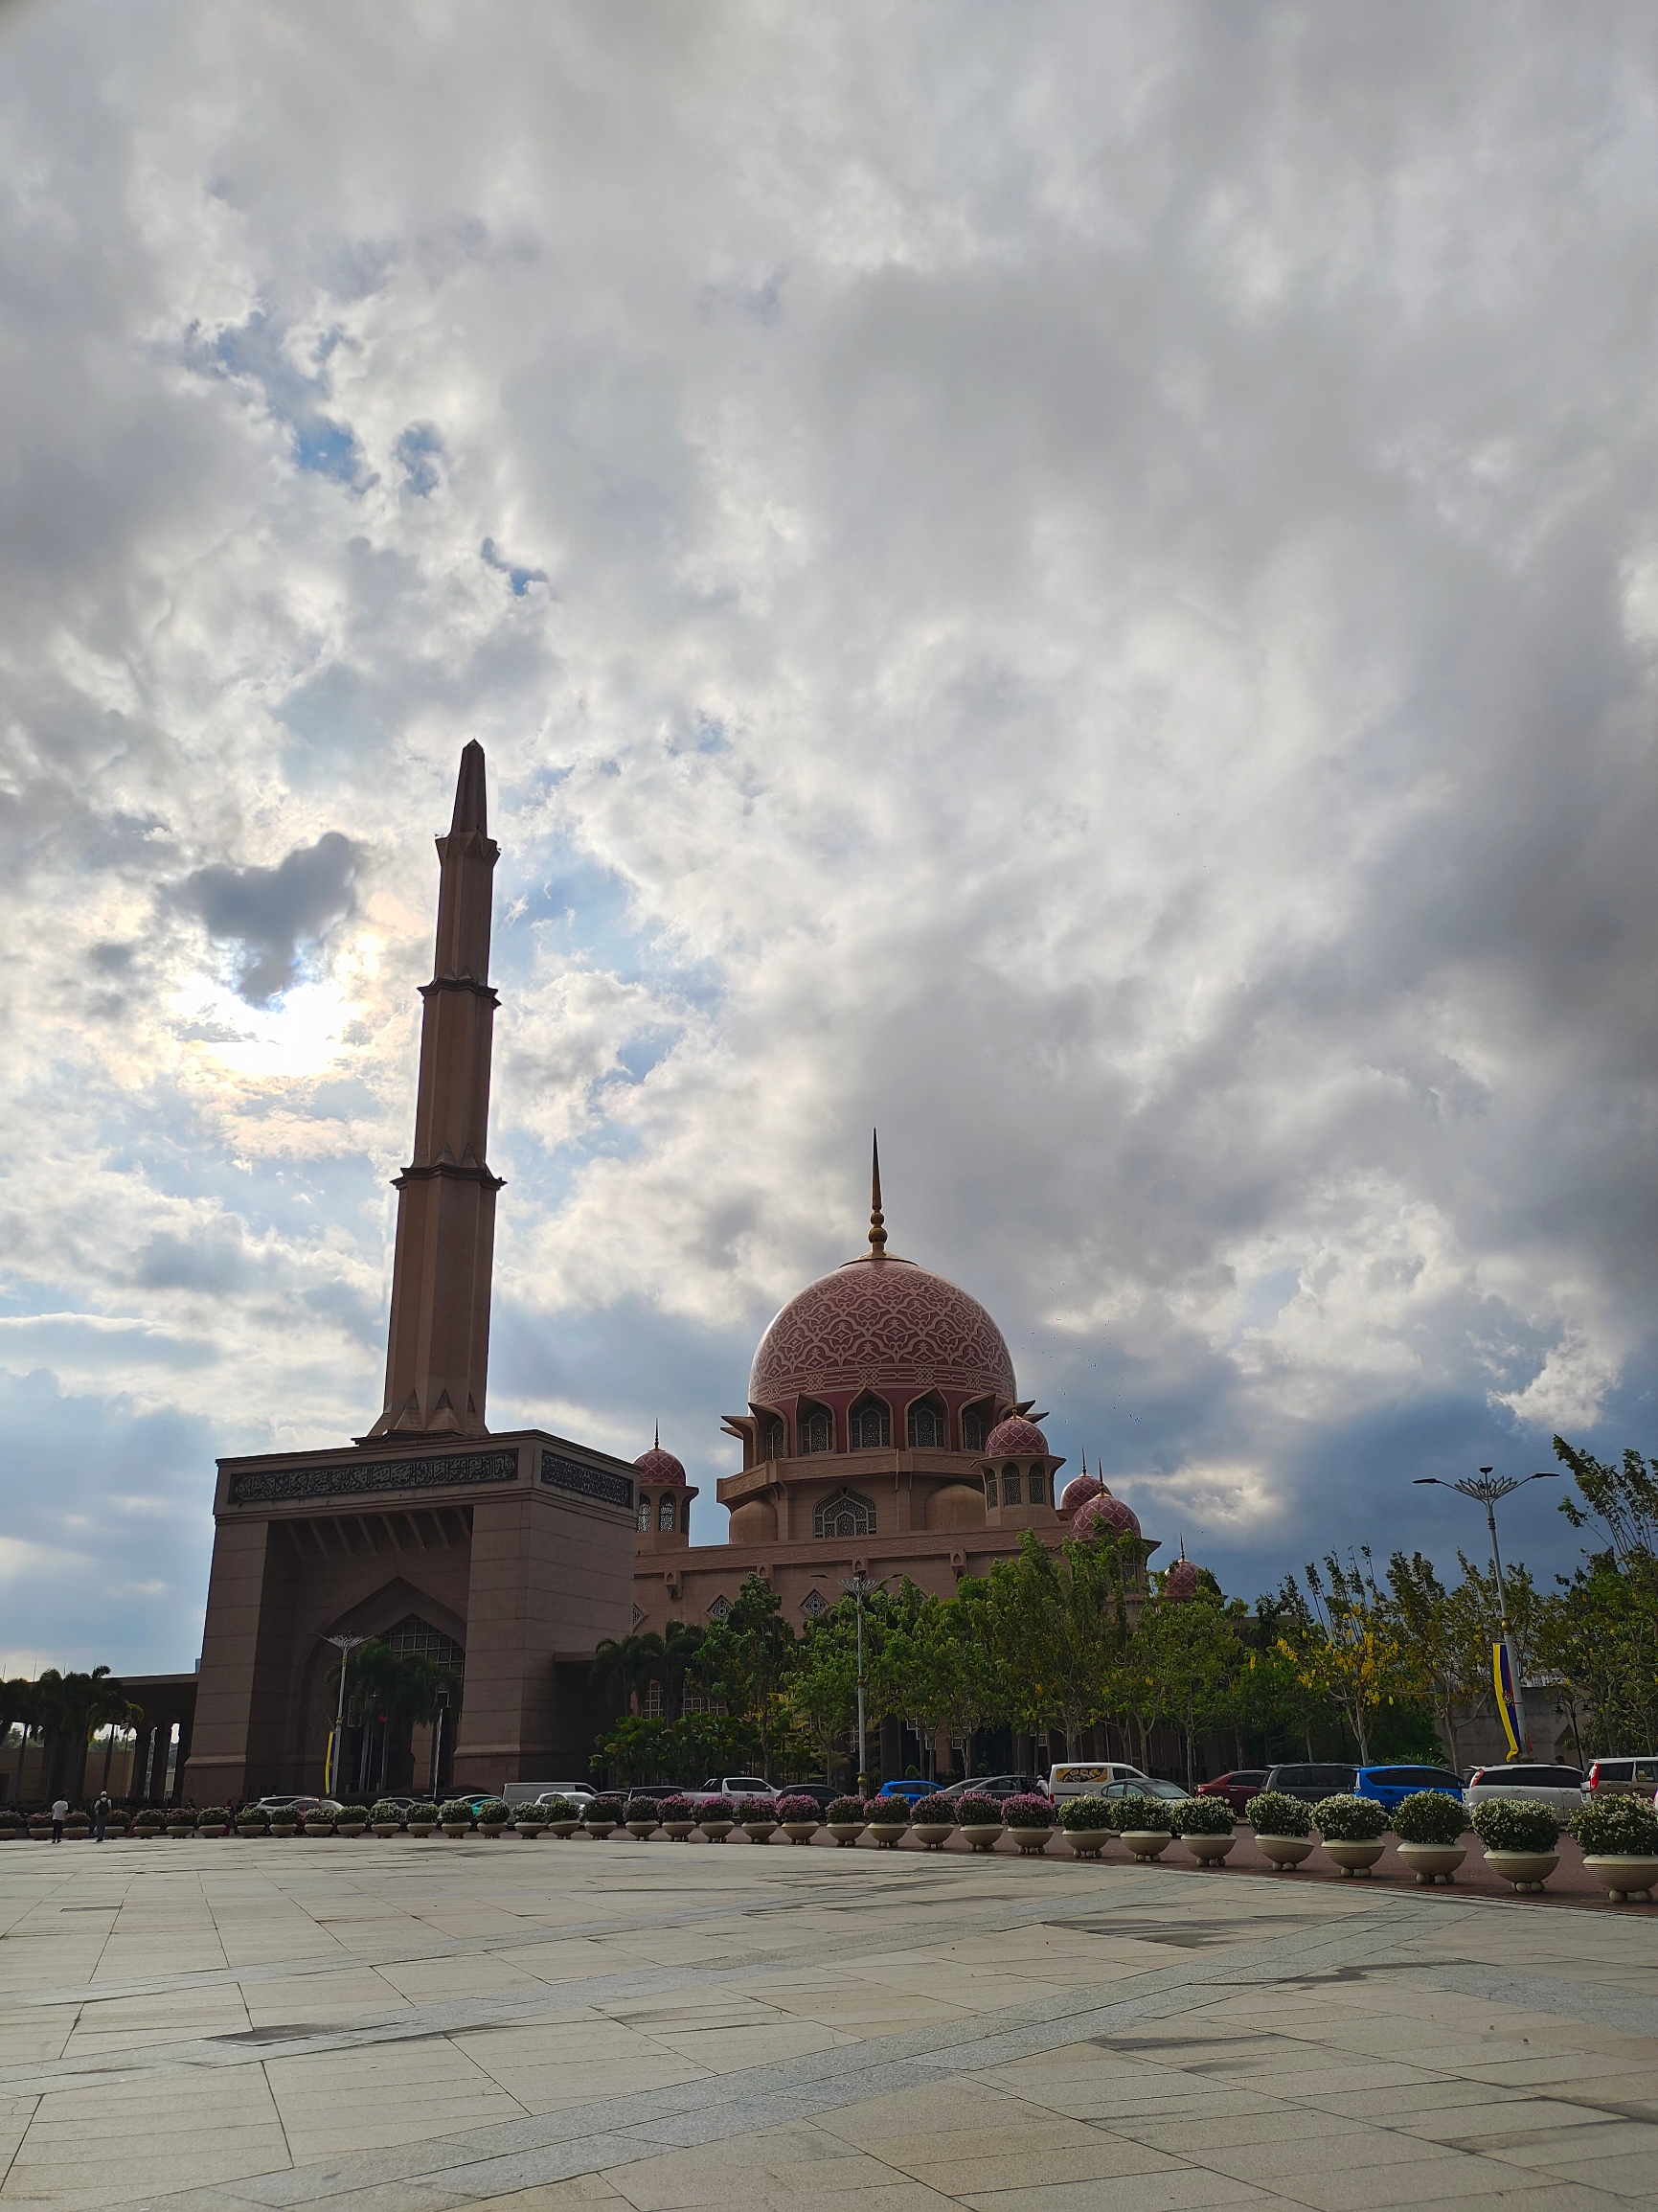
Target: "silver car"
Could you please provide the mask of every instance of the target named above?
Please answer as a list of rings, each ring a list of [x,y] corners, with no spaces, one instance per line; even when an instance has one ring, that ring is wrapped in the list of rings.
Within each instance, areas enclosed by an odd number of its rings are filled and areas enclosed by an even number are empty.
[[[1464,1790],[1464,1802],[1470,1811],[1485,1803],[1507,1798],[1546,1804],[1564,1820],[1589,1800],[1583,1772],[1575,1767],[1513,1762],[1476,1767]]]

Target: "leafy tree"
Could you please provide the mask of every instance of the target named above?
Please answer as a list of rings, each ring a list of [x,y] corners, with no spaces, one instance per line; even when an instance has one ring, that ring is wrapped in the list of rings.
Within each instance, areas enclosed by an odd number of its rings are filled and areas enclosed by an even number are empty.
[[[796,1643],[790,1624],[783,1616],[780,1599],[761,1575],[747,1574],[726,1618],[709,1627],[693,1661],[697,1680],[727,1706],[728,1713],[750,1722],[759,1741],[763,1767],[769,1777],[773,1743],[779,1734],[783,1695],[796,1658]]]
[[[1407,1690],[1406,1660],[1396,1629],[1387,1616],[1369,1567],[1370,1554],[1366,1547],[1362,1569],[1354,1559],[1345,1568],[1334,1552],[1326,1556],[1324,1576],[1313,1562],[1306,1566],[1304,1577],[1321,1633],[1307,1639],[1297,1653],[1286,1643],[1283,1648],[1297,1659],[1305,1685],[1313,1689],[1338,1711],[1351,1729],[1362,1762],[1368,1761],[1374,1715]]]

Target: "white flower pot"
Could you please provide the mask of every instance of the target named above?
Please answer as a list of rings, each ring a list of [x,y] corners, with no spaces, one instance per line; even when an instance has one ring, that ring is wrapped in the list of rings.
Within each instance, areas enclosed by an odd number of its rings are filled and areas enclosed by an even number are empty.
[[[1398,1845],[1399,1856],[1414,1873],[1419,1883],[1432,1886],[1437,1881],[1452,1882],[1456,1871],[1466,1858],[1465,1846],[1402,1841]]]
[[[1184,1848],[1199,1862],[1208,1865],[1220,1865],[1233,1848],[1237,1839],[1236,1835],[1191,1834],[1183,1836],[1181,1839]]]
[[[292,1837],[297,1832],[297,1823],[290,1821],[280,1821],[272,1819],[268,1832],[274,1836]],[[138,1833],[154,1834],[154,1830],[146,1830]]]
[[[334,1826],[331,1817],[307,1815],[304,1822],[304,1831],[309,1836],[324,1836],[331,1835]],[[173,1824],[169,1822],[169,1833],[174,1833]]]
[[[1652,1890],[1658,1886],[1658,1855],[1633,1854],[1585,1854],[1583,1862],[1586,1869],[1605,1891],[1612,1902],[1619,1903],[1634,1898],[1650,1897]]]
[[[880,1849],[893,1849],[909,1831],[909,1822],[896,1823],[873,1820],[869,1825],[869,1832]]]
[[[1032,1829],[1010,1827],[1009,1832],[1022,1856],[1033,1856],[1043,1854],[1054,1831],[1050,1828]]]
[[[434,1833],[437,1824],[433,1822],[410,1822],[407,1831],[409,1835],[418,1838],[427,1838]]]
[[[368,1824],[363,1822],[341,1823],[336,1826],[336,1834],[343,1836],[359,1837],[364,1834]]]
[[[864,1822],[828,1822],[829,1831],[838,1847],[849,1847],[855,1844],[864,1830]]]
[[[936,1850],[942,1847],[955,1832],[954,1823],[912,1823],[912,1832],[920,1842],[928,1850]]]
[[[628,1833],[641,1841],[647,1839],[656,1830],[660,1824],[657,1818],[653,1815],[647,1817],[630,1818],[625,1823]]]
[[[1168,1833],[1161,1831],[1124,1831],[1121,1839],[1138,1861],[1149,1863],[1159,1858],[1169,1847],[1173,1838]]]
[[[761,1844],[768,1843],[778,1825],[775,1820],[761,1820],[742,1823],[744,1834],[752,1843]]]
[[[720,1842],[727,1836],[736,1823],[729,1819],[710,1819],[698,1823],[704,1835],[710,1842]]]
[[[1341,1870],[1344,1876],[1371,1878],[1372,1869],[1383,1855],[1385,1844],[1381,1839],[1364,1840],[1327,1839],[1321,1836],[1319,1840],[1325,1853]]]
[[[784,1832],[792,1844],[802,1845],[809,1843],[820,1824],[814,1819],[809,1821],[786,1821],[782,1824]]]
[[[228,1823],[199,1824],[195,1832],[200,1836],[210,1837],[222,1836],[228,1833]],[[79,1835],[83,1836],[88,1832],[84,1830],[67,1830],[66,1834],[71,1836]]]
[[[373,1831],[376,1837],[385,1838],[397,1835],[400,1831],[399,1824],[395,1822],[372,1822]]]
[[[1108,1830],[1065,1830],[1067,1839],[1074,1854],[1080,1858],[1093,1859],[1099,1858],[1110,1835]]]
[[[460,1837],[467,1836],[471,1833],[471,1823],[467,1822],[444,1822],[441,1824],[443,1834],[450,1837]]]
[[[611,1835],[618,1824],[608,1819],[590,1819],[582,1824],[587,1835],[597,1840],[603,1840]]]
[[[573,1819],[566,1818],[549,1822],[547,1826],[556,1839],[566,1839],[579,1830],[582,1824],[579,1818]]]
[[[678,1842],[685,1841],[697,1825],[695,1821],[673,1820],[662,1823],[664,1831],[671,1840]]]
[[[963,1825],[959,1831],[974,1852],[987,1852],[992,1850],[1004,1832],[1000,1822],[992,1825],[977,1823]]]
[[[1510,1881],[1520,1892],[1540,1892],[1559,1863],[1558,1854],[1554,1852],[1521,1852],[1487,1849],[1484,1854],[1486,1861],[1500,1878]]]
[[[530,1822],[520,1821],[513,1824],[517,1835],[527,1840],[537,1839],[544,1835],[547,1823],[541,1822]]]
[[[1255,1837],[1256,1845],[1278,1870],[1294,1870],[1310,1856],[1315,1846],[1312,1837],[1291,1837],[1258,1834]]]

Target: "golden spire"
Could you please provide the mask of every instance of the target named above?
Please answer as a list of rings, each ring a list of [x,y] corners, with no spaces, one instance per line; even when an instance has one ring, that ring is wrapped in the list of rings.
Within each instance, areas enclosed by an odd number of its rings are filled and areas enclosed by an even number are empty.
[[[869,1238],[872,1257],[883,1257],[887,1237],[881,1206],[881,1194],[878,1151],[878,1132],[872,1132],[872,1206]]]

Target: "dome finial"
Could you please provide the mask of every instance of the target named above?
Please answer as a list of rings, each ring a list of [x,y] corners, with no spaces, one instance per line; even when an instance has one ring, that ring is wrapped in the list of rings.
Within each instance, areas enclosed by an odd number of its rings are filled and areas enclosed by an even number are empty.
[[[660,1449],[660,1425],[659,1420],[655,1424],[653,1439],[653,1448]]]
[[[878,1151],[878,1131],[872,1131],[872,1192],[869,1240],[873,1256],[882,1257],[887,1241],[882,1206]]]

